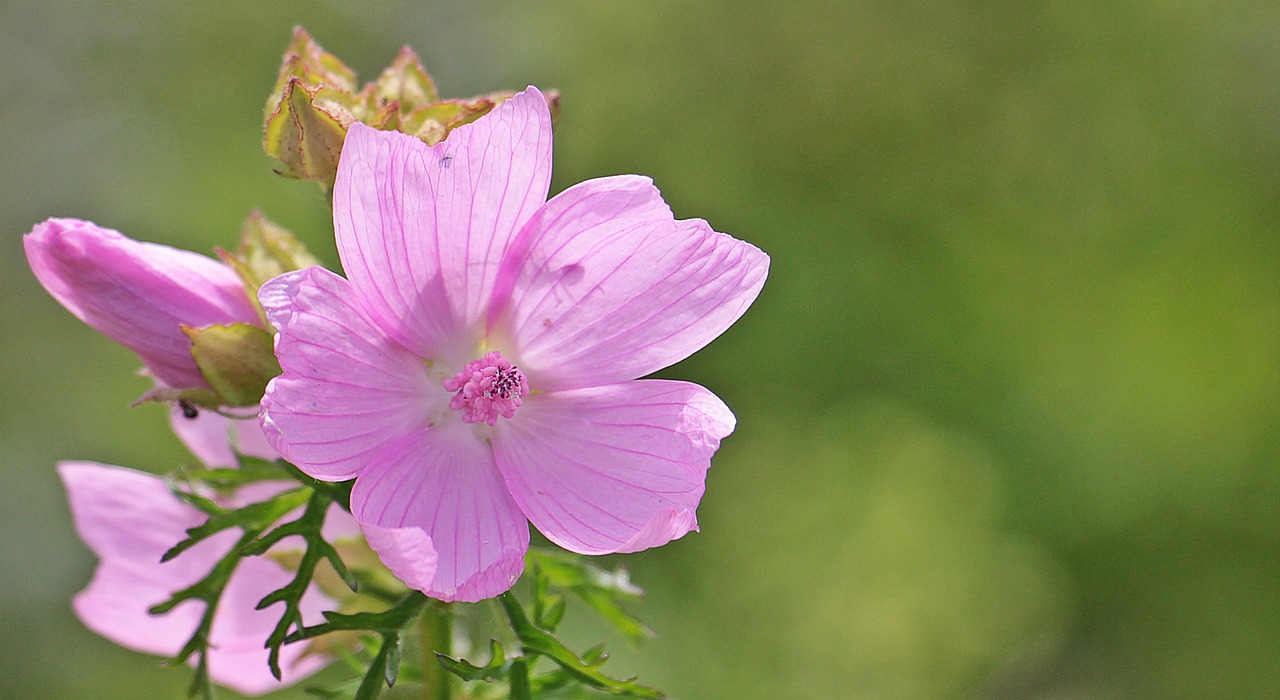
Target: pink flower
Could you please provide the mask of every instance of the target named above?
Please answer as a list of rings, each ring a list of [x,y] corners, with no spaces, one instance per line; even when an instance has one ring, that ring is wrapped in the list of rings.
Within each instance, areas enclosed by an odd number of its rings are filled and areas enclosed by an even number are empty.
[[[635,379],[680,361],[715,338],[743,314],[765,283],[769,258],[755,247],[713,230],[702,220],[676,221],[649,179],[626,175],[587,181],[547,200],[551,168],[551,122],[543,96],[531,87],[433,148],[402,134],[351,125],[334,187],[335,230],[346,279],[318,267],[285,274],[264,285],[258,298],[278,331],[275,350],[285,373],[271,381],[261,407],[264,431],[283,456],[317,479],[354,481],[351,511],[362,524],[398,529],[395,542],[369,540],[388,566],[411,586],[442,600],[477,601],[509,589],[521,572],[531,524],[556,544],[580,554],[631,552],[668,543],[697,527],[695,515],[712,455],[736,421],[721,399],[695,383]],[[422,551],[436,555],[435,567],[422,566]]]
[[[153,376],[165,385],[180,389],[209,388],[191,356],[191,342],[181,330],[182,325],[195,327],[241,322],[259,324],[259,316],[236,274],[229,266],[205,256],[156,244],[139,242],[89,222],[73,219],[48,219],[23,237],[30,266],[42,285],[72,313],[98,331],[138,354]]]
[[[133,470],[87,462],[61,462],[58,469],[66,487],[76,531],[100,560],[90,585],[76,596],[72,607],[89,629],[129,649],[165,656],[176,656],[196,628],[204,609],[199,602],[187,602],[160,616],[148,614],[148,609],[204,577],[237,540],[238,531],[225,531],[205,540],[167,563],[160,563],[162,554],[185,537],[185,529],[204,523],[204,514],[177,499],[159,477]],[[305,653],[305,645],[287,645],[280,650],[283,682],[275,680],[268,671],[265,643],[279,617],[279,607],[255,610],[258,600],[291,580],[292,574],[268,556],[243,559],[230,579],[214,619],[208,663],[211,679],[243,694],[256,695],[279,689],[319,670],[332,660],[328,656]],[[228,426],[225,419],[207,412],[184,425],[185,437],[198,435],[198,443],[208,446],[220,437],[225,447]],[[320,621],[320,612],[336,605],[314,587],[303,598],[303,615],[309,624]],[[325,527],[329,537],[348,537],[358,533],[349,516],[335,507]],[[263,483],[252,487],[258,497],[270,495],[282,487]]]

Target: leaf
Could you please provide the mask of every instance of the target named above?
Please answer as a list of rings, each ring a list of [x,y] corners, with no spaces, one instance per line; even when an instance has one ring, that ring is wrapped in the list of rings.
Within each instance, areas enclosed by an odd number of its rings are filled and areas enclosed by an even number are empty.
[[[392,668],[398,668],[399,652],[399,634],[384,635],[380,648],[358,687],[354,700],[377,700],[385,683],[388,686],[395,682],[395,673]]]
[[[547,552],[530,549],[528,558],[535,580],[534,618],[537,624],[551,631],[555,629],[564,610],[556,610],[556,595],[552,589],[568,590],[584,601],[634,646],[653,636],[653,631],[623,608],[622,603],[638,600],[644,592],[632,583],[626,570],[621,568],[609,571],[587,562],[578,557],[558,552]]]
[[[256,539],[261,531],[289,512],[305,503],[310,492],[300,488],[283,491],[266,500],[235,509],[215,511],[204,524],[188,529],[186,538],[175,545],[162,555],[161,562],[167,562],[201,541],[217,533],[237,526],[253,534],[249,539]],[[212,504],[211,500],[192,494],[178,496],[189,503],[204,503],[206,508]]]
[[[533,624],[518,601],[508,592],[497,596],[512,628],[526,653],[535,653],[545,656],[581,682],[589,686],[615,695],[656,700],[666,697],[661,691],[637,684],[633,679],[616,679],[605,675],[594,665],[580,658],[549,632]]]
[[[512,664],[510,686],[510,696],[511,700],[532,700],[528,671],[528,667],[523,659],[517,659]]]
[[[509,665],[505,658],[503,648],[497,640],[490,640],[490,661],[484,666],[476,666],[464,660],[452,658],[444,654],[437,654],[437,657],[444,668],[466,681],[484,681],[491,682],[500,680],[506,676]]]
[[[305,541],[305,549],[294,576],[286,585],[268,594],[258,602],[256,609],[261,610],[277,603],[284,603],[285,609],[265,643],[269,651],[268,664],[273,676],[280,679],[279,655],[291,628],[302,626],[301,601],[312,582],[318,563],[327,561],[353,592],[357,589],[357,581],[332,545],[323,538],[322,530],[325,517],[332,501],[327,493],[308,489],[309,496],[305,510],[297,519],[281,525],[242,546],[239,552],[245,556],[262,555],[285,537],[298,536]]]

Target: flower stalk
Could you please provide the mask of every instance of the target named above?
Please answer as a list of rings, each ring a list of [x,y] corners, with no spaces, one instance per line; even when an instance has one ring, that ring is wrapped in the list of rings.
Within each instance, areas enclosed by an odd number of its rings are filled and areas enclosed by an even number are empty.
[[[449,674],[439,661],[439,655],[451,655],[453,612],[450,604],[439,601],[431,601],[424,609],[419,619],[422,655],[423,700],[450,700],[452,696],[452,688]]]

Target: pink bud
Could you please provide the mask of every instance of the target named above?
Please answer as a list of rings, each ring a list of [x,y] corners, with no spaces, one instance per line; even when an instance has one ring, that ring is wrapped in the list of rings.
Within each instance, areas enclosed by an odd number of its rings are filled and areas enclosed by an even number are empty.
[[[202,255],[165,246],[132,240],[113,230],[77,219],[50,219],[36,226],[23,240],[32,271],[49,293],[82,321],[136,353],[157,380],[177,389],[209,388],[191,355],[191,342],[181,327],[201,327],[213,324],[249,323],[261,325],[256,311],[235,272],[229,266]]]

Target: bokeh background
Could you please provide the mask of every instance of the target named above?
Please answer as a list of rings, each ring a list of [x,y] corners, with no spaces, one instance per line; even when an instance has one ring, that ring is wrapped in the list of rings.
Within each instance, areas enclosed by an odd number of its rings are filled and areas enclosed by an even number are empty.
[[[755,308],[711,347],[664,374],[705,383],[734,406],[741,424],[714,461],[697,536],[623,560],[649,595],[638,611],[661,635],[637,651],[611,636],[615,673],[634,673],[681,699],[1105,699],[1280,698],[1280,5],[1270,0],[987,2],[976,0],[694,0],[501,2],[311,1],[176,3],[159,0],[0,0],[0,13],[0,533],[0,698],[179,698],[189,675],[100,640],[74,620],[67,601],[87,581],[94,561],[73,533],[53,463],[75,457],[162,471],[187,460],[158,407],[127,408],[146,387],[132,356],[81,325],[44,293],[26,268],[19,236],[48,215],[86,217],[135,237],[207,252],[230,244],[252,207],[300,233],[327,261],[336,261],[325,200],[315,187],[275,177],[259,145],[262,106],[295,23],[370,79],[407,43],[415,47],[447,96],[536,84],[564,91],[553,191],[590,177],[631,172],[652,175],[680,217],[703,217],[772,254],[772,276]],[[587,642],[604,631],[578,621],[568,634]]]

